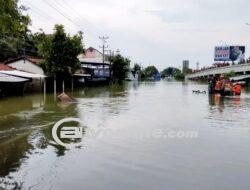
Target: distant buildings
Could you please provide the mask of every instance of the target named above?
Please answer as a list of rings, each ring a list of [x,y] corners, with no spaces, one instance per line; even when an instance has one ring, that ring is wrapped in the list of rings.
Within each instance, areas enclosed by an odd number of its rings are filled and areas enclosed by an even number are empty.
[[[199,65],[200,65],[198,61],[196,64],[196,69],[197,71],[201,68],[200,67]]]
[[[189,71],[189,60],[183,60],[182,71],[184,74],[188,69]]]
[[[90,48],[86,49],[85,53],[79,55],[78,58],[79,59],[81,63],[82,71],[75,74],[77,76],[84,76],[89,75],[88,80],[95,81],[105,81],[109,79],[111,75],[110,70],[110,62],[107,61],[107,57],[105,55],[104,57],[104,63],[103,60],[103,54],[99,51],[96,49],[92,47],[88,47]]]
[[[0,98],[5,96],[9,94],[22,94],[26,91],[42,91],[46,93],[46,89],[48,88],[48,90],[52,89],[52,77],[47,77],[41,65],[44,60],[38,57],[33,57],[27,56],[25,57],[20,57],[12,59],[0,64]],[[95,48],[89,47],[84,53],[79,55],[78,58],[81,64],[81,69],[75,72],[74,77],[71,82],[72,88],[74,83],[78,84],[79,83],[105,82],[109,82],[111,78],[111,65],[109,61],[107,55],[103,56],[103,54]],[[60,80],[59,83],[60,86]]]

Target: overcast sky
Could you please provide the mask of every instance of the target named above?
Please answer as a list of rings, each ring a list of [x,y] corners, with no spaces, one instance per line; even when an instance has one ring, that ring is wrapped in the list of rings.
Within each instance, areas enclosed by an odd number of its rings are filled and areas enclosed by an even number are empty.
[[[250,55],[250,26],[244,24],[250,22],[250,0],[21,0],[20,3],[29,7],[28,14],[31,16],[32,22],[31,30],[36,31],[41,27],[45,32],[52,33],[55,22],[65,25],[67,32],[73,34],[80,30],[84,31],[84,42],[86,47],[90,46],[98,48],[101,42],[98,38],[99,35],[109,36],[108,44],[111,50],[120,49],[122,54],[130,57],[132,61],[140,63],[144,66],[153,65],[157,66],[161,70],[169,66],[181,67],[183,58],[190,60],[191,66],[195,68],[197,61],[202,66],[208,66],[213,63],[214,45],[246,45],[246,56]]]

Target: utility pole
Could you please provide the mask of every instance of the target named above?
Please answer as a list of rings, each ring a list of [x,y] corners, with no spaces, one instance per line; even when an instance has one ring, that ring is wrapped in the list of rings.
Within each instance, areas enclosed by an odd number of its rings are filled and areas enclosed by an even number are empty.
[[[106,40],[110,38],[107,36],[106,37],[104,36],[98,38],[102,41],[102,46],[98,46],[101,48],[102,48],[103,60],[103,65],[105,62],[105,49],[108,48],[108,45],[106,45],[107,41]],[[104,65],[103,66],[104,68]]]

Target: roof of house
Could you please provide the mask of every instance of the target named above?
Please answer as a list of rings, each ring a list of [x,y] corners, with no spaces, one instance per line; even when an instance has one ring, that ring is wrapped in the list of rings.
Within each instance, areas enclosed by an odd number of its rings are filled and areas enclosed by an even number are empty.
[[[96,51],[101,54],[103,53],[101,52],[95,48],[94,48],[90,46],[90,47],[85,50],[88,51],[88,50],[91,51]]]
[[[0,73],[0,82],[14,83],[17,82],[25,82],[29,80],[29,79],[19,77],[7,75],[7,74]]]
[[[33,57],[29,57],[26,59],[35,64],[39,64],[38,65],[43,61],[45,60],[43,58]]]
[[[102,65],[103,64],[103,62],[102,58],[79,58],[79,61],[82,63],[91,64],[98,65]],[[104,64],[110,65],[108,64],[111,64],[107,61],[105,61]]]
[[[16,70],[11,70],[9,71],[0,71],[0,74],[4,74],[12,76],[25,78],[32,79],[38,79],[47,77],[45,75],[30,73],[22,71]]]
[[[22,56],[20,57],[19,57],[5,61],[5,64],[10,64],[17,61],[24,59],[29,61],[34,64],[39,65],[43,60],[44,62],[44,59],[40,57],[34,57],[28,56],[24,57]]]
[[[7,65],[0,63],[0,71],[6,71],[13,70],[15,69]]]
[[[78,58],[81,63],[94,64],[103,64],[103,54],[98,50],[92,47],[89,47],[85,52],[85,53],[79,55]],[[109,64],[109,62],[105,60],[104,64]]]

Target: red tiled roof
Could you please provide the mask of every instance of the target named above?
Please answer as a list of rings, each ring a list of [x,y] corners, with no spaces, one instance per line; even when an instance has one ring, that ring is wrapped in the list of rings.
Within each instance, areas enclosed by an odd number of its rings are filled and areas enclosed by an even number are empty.
[[[0,71],[4,71],[15,70],[13,68],[9,66],[4,64],[0,64]]]

